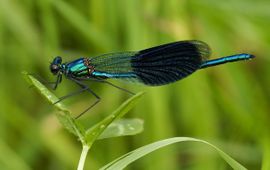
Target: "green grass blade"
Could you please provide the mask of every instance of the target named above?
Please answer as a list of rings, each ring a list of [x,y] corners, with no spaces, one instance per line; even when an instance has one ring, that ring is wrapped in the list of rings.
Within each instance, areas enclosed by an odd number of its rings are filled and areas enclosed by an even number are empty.
[[[63,104],[59,103],[53,105],[61,112],[56,112],[56,115],[61,124],[72,133],[76,135],[81,141],[84,145],[85,144],[84,135],[84,130],[80,124],[76,120],[72,118],[71,113]],[[52,104],[58,101],[59,99],[42,84],[36,79],[31,75],[30,76],[27,72],[23,72],[23,74],[28,82],[36,88],[41,94],[43,96]]]
[[[55,6],[57,10],[67,21],[71,23],[71,25],[81,33],[85,38],[91,42],[99,48],[103,50],[110,50],[115,49],[115,45],[116,43],[110,38],[109,37],[111,36],[107,36],[104,34],[106,33],[101,30],[97,29],[95,25],[90,22],[70,5],[64,1],[59,0],[57,1],[51,1],[51,3]]]
[[[262,164],[262,168],[260,169],[265,170],[269,170],[270,166],[270,147],[269,143],[270,145],[270,140],[268,135],[266,135],[263,139],[262,144],[263,142],[263,155]]]
[[[6,167],[6,169],[13,169],[27,170],[31,170],[31,169],[23,159],[23,158],[17,153],[16,148],[10,148],[4,141],[0,140],[0,147],[1,153],[5,153],[4,154],[0,154],[0,161],[1,169],[5,169],[4,167]]]
[[[142,132],[143,130],[143,120],[139,119],[121,119],[113,122],[108,126],[98,138],[98,139],[102,139],[115,137],[126,136],[135,135]]]
[[[122,117],[130,110],[131,110],[142,96],[144,93],[142,92],[140,92],[138,93],[127,100],[111,114],[98,123],[94,126],[86,131],[86,140],[89,146],[93,145],[92,144],[104,131],[112,122]]]
[[[182,142],[196,142],[205,144],[215,149],[220,156],[234,169],[239,170],[246,170],[246,168],[236,161],[231,157],[220,149],[214,145],[203,140],[187,137],[173,137],[175,138],[171,138],[152,143],[145,146],[141,147],[122,156],[108,164],[101,168],[100,170],[120,170],[124,168],[129,165],[129,164],[146,155],[156,150],[175,143]]]
[[[27,13],[20,4],[12,1],[1,0],[0,3],[0,15],[2,15],[1,19],[2,19],[6,22],[1,22],[1,27],[3,27],[3,29],[6,25],[10,30],[13,33],[8,36],[11,36],[12,34],[17,38],[13,40],[13,44],[16,44],[16,42],[20,42],[20,45],[24,47],[24,50],[29,52],[32,54],[36,55],[40,52],[41,48],[40,38],[37,30],[31,19]]]

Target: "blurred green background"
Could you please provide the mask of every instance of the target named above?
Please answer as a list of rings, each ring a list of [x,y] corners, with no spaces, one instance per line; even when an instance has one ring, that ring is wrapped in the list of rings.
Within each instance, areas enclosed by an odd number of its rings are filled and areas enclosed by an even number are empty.
[[[198,71],[182,81],[165,86],[154,88],[114,81],[112,82],[133,92],[146,91],[146,95],[128,116],[142,118],[145,122],[145,131],[137,136],[116,138],[98,141],[91,150],[87,158],[86,169],[97,169],[121,155],[136,148],[158,140],[176,136],[188,136],[203,139],[215,144],[249,169],[270,169],[270,136],[269,129],[270,65],[270,9],[270,0],[229,0],[225,1],[207,0],[88,0],[81,1],[69,0],[64,1],[60,0],[0,0],[0,94],[1,98],[0,107],[0,169],[10,170],[17,169],[24,170],[33,169],[60,170],[75,169],[80,155],[81,145],[74,137],[60,126],[54,114],[54,107],[50,104],[25,82],[21,74],[23,70],[40,75],[49,80],[54,79],[47,67],[54,56],[59,55],[66,61],[70,61],[79,57],[89,57],[105,53],[132,50],[138,50],[169,42],[190,39],[198,39],[206,42],[212,47],[212,58],[245,52],[258,56],[252,61],[233,63]],[[171,146],[156,152],[132,164],[128,169],[172,169],[229,169],[225,162],[211,149],[202,145],[181,144],[175,146]],[[112,111],[130,96],[122,91],[103,84],[91,83],[90,86],[102,99],[101,103],[80,119],[86,126],[90,126]],[[64,102],[76,115],[94,101],[93,97],[87,94],[83,94]],[[64,80],[55,93],[60,97],[76,89],[75,85],[68,81]]]

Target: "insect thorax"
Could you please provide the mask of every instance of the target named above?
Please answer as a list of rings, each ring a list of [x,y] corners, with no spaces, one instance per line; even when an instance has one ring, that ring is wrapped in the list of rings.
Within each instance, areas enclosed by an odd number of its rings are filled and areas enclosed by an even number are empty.
[[[80,58],[80,59],[72,61],[72,62],[66,64],[65,66],[66,74],[68,75],[72,75],[76,77],[87,77],[91,76],[91,74],[94,70],[94,65],[93,67],[90,63],[90,60],[86,58]]]

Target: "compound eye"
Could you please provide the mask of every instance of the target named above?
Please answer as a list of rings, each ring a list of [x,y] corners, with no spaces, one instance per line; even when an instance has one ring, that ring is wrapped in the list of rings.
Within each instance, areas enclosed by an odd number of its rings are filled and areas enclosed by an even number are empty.
[[[62,58],[60,56],[56,56],[58,57],[55,57],[52,63],[55,64],[61,64],[62,62]]]
[[[55,75],[59,72],[60,69],[58,65],[54,64],[51,64],[50,68],[51,72]]]

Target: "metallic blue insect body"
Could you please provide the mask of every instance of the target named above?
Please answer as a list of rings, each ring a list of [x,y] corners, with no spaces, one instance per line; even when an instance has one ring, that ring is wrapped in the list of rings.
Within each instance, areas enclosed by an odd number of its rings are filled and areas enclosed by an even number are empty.
[[[175,42],[154,47],[136,52],[124,52],[107,54],[90,58],[80,58],[72,62],[62,63],[61,57],[56,57],[50,65],[50,69],[53,74],[58,76],[55,85],[55,90],[62,79],[62,75],[78,84],[83,89],[68,96],[60,97],[60,101],[70,96],[82,92],[86,90],[92,94],[97,98],[97,101],[82,113],[78,117],[95,105],[100,99],[92,90],[81,82],[83,80],[93,80],[109,84],[122,90],[127,91],[108,82],[106,79],[119,79],[133,82],[137,82],[151,86],[156,86],[163,85],[177,81],[189,75],[199,69],[236,61],[252,59],[254,56],[250,54],[238,54],[221,58],[210,60],[208,60],[210,53],[210,48],[206,43],[194,40],[190,41],[183,41]]]

